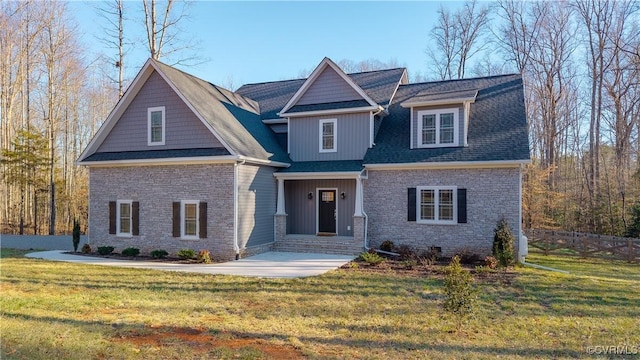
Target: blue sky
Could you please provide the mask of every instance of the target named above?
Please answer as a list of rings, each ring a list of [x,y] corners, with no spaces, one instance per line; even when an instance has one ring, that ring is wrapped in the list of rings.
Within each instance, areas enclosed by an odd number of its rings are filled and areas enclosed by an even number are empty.
[[[236,2],[196,1],[190,8],[190,19],[184,25],[184,36],[198,41],[199,45],[194,54],[207,61],[199,65],[187,67],[178,66],[183,70],[214,83],[226,86],[232,83],[235,87],[247,83],[297,78],[302,70],[311,70],[326,56],[336,61],[344,59],[359,61],[373,58],[385,62],[393,58],[412,73],[425,73],[427,69],[428,34],[436,19],[440,2]],[[68,7],[76,21],[84,44],[89,47],[87,57],[106,51],[96,39],[103,33],[102,26],[105,22],[98,15],[96,2],[71,2]],[[127,2],[125,10],[131,21],[125,31],[136,43],[129,52],[126,61],[128,77],[133,77],[148,56],[144,43],[144,29],[132,19],[142,22],[144,16],[139,2]],[[453,9],[461,6],[462,2],[444,2],[444,6]]]

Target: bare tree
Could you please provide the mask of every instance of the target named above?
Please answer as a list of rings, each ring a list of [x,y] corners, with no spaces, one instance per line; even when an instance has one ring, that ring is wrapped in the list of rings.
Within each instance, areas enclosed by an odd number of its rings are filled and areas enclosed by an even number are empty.
[[[110,0],[112,1],[97,9],[100,15],[107,22],[107,26],[103,29],[105,36],[99,38],[100,41],[108,47],[117,51],[117,56],[108,56],[113,65],[117,68],[118,72],[117,80],[114,79],[118,86],[118,96],[122,98],[125,88],[125,56],[127,52],[126,46],[130,44],[125,41],[124,32],[125,13],[124,10],[124,0]]]
[[[453,13],[441,6],[438,12],[438,23],[431,29],[431,37],[435,42],[435,48],[427,51],[432,66],[442,80],[457,78],[458,79],[464,78],[465,74],[467,61],[484,48],[479,43],[480,39],[488,29],[489,17],[489,8],[485,6],[480,6],[476,0],[466,1],[463,8]]]
[[[199,57],[188,53],[187,51],[192,50],[195,46],[193,39],[186,39],[180,36],[182,32],[180,28],[188,19],[188,10],[190,3],[186,1],[167,0],[163,7],[159,7],[156,0],[142,0],[145,17],[144,25],[145,25],[147,41],[150,57],[157,60],[164,60],[168,59],[173,65],[180,64],[191,64],[197,61]]]

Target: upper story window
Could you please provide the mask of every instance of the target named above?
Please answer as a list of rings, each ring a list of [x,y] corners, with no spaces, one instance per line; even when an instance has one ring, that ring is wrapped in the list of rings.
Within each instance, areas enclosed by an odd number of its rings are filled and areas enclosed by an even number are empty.
[[[117,227],[116,231],[116,235],[122,237],[132,237],[132,200],[117,200],[117,213],[116,217],[117,221],[116,223]]]
[[[320,120],[319,131],[320,136],[319,141],[319,152],[337,152],[337,119],[327,119],[325,120]]]
[[[420,130],[418,137],[418,147],[458,146],[459,123],[458,118],[459,109],[453,109],[448,109],[428,110],[418,111],[418,127]]]
[[[161,107],[156,107],[148,108],[148,145],[165,145],[165,107],[163,106]]]

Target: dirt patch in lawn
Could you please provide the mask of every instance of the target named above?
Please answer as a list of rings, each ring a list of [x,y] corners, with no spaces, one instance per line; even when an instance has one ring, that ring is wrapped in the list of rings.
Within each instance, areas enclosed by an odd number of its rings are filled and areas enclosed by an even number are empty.
[[[223,333],[219,335],[214,335],[201,328],[170,327],[168,326],[155,326],[151,325],[139,330],[126,330],[120,331],[118,335],[114,337],[114,341],[128,343],[137,346],[150,346],[159,348],[180,345],[186,346],[198,353],[205,353],[220,348],[235,350],[243,348],[251,348],[260,352],[268,357],[276,359],[303,359],[306,357],[298,350],[289,346],[273,344],[264,339],[256,338],[236,338],[229,334]]]

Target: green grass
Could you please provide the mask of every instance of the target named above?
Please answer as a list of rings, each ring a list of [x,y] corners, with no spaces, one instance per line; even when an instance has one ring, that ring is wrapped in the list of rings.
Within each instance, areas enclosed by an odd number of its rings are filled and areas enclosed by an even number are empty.
[[[442,309],[442,279],[401,276],[390,273],[374,274],[356,270],[337,270],[318,277],[299,279],[264,279],[166,272],[73,264],[21,258],[20,253],[3,250],[0,265],[0,359],[191,358],[360,358],[369,359],[412,358],[438,359],[495,358],[522,359],[585,358],[587,346],[626,345],[640,347],[640,266],[618,262],[586,260],[532,254],[527,261],[570,271],[569,275],[530,268],[519,268],[501,278],[478,278],[481,296],[477,317],[458,330]]]

